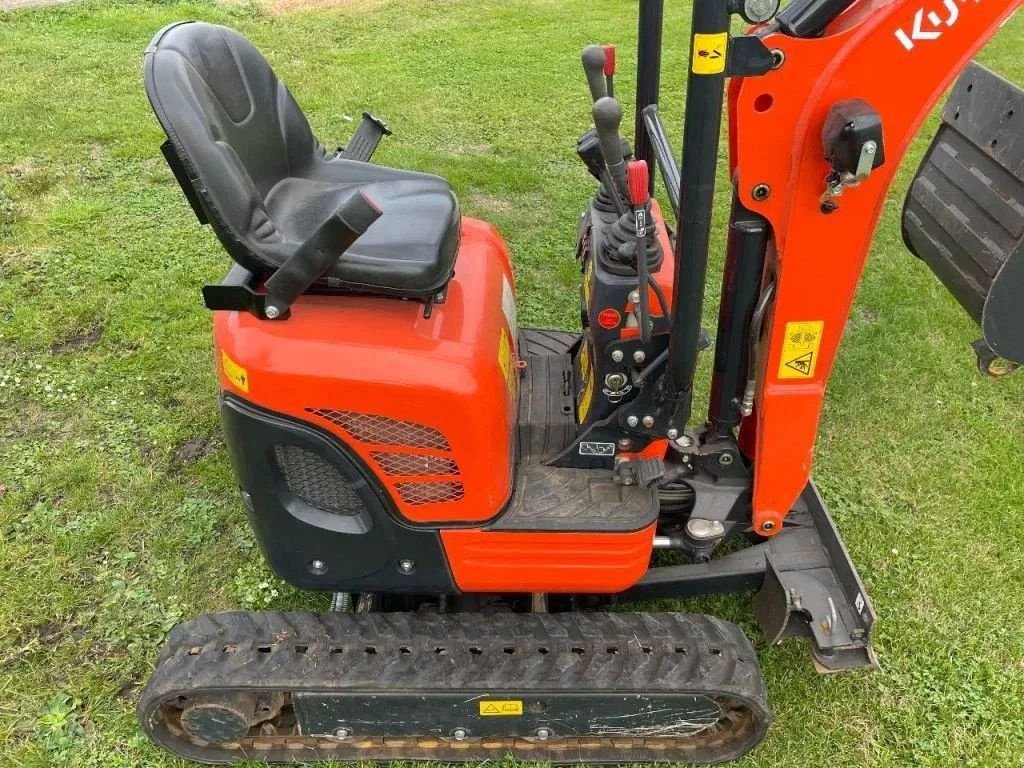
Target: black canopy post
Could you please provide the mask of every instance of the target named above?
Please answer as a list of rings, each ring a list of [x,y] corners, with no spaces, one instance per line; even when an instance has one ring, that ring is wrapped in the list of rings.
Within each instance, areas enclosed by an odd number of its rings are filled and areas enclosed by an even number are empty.
[[[675,247],[674,320],[670,336],[668,361],[662,392],[669,415],[669,428],[684,430],[691,414],[693,381],[697,363],[708,259],[719,143],[723,108],[730,18],[727,3],[722,0],[694,0],[683,143],[683,157],[681,173],[679,230]]]
[[[638,49],[637,70],[635,140],[634,154],[637,159],[646,161],[649,169],[656,168],[653,148],[644,123],[643,111],[647,106],[659,103],[660,85],[664,0],[640,0],[639,7]],[[655,175],[651,173],[649,179],[649,191],[653,196],[655,184]]]

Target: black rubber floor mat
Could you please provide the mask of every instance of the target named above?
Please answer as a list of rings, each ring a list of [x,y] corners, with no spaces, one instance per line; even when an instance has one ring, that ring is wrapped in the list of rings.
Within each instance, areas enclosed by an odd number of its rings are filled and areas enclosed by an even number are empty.
[[[577,432],[574,410],[571,355],[570,350],[580,337],[577,333],[536,329],[522,329],[519,338],[519,354],[526,366],[521,382],[518,418],[518,459],[521,464],[538,464],[556,456],[575,440]]]
[[[522,530],[615,532],[640,530],[656,522],[659,508],[656,492],[638,485],[626,486],[614,482],[614,474],[607,470],[583,470],[533,465],[520,467],[517,473],[513,497],[505,512],[491,527],[496,530]]]

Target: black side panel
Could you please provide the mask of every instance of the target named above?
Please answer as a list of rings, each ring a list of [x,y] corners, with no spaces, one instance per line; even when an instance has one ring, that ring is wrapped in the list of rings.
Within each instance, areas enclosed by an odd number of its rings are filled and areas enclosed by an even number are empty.
[[[945,107],[942,124],[912,184],[904,209],[903,234],[908,248],[927,263],[966,310],[982,326],[986,342],[993,351],[1012,362],[1024,362],[1024,91],[978,64],[971,64],[958,80]]]
[[[234,397],[223,397],[221,407],[225,437],[250,520],[265,557],[274,573],[297,587],[314,590],[456,593],[437,530],[411,528],[398,520],[388,497],[359,459],[340,442],[310,425],[262,410]],[[414,563],[405,573],[398,564],[405,559]]]

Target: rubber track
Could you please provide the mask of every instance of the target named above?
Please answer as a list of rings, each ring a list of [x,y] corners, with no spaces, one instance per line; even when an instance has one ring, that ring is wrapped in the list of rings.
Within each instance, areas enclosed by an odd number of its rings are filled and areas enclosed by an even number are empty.
[[[175,627],[137,706],[142,727],[155,742],[186,758],[211,763],[257,760],[280,762],[319,760],[437,760],[449,762],[502,758],[508,754],[533,761],[605,763],[652,762],[710,763],[736,759],[761,741],[771,719],[754,649],[739,627],[713,617],[678,613],[450,614],[234,612],[202,616]],[[540,690],[554,693],[584,691],[705,694],[735,713],[731,723],[688,738],[565,738],[544,742],[516,737],[459,741],[407,737],[342,741],[314,736],[247,737],[229,745],[196,744],[170,722],[160,705],[181,696],[227,689],[328,692],[345,690],[378,691],[496,691],[503,695]]]

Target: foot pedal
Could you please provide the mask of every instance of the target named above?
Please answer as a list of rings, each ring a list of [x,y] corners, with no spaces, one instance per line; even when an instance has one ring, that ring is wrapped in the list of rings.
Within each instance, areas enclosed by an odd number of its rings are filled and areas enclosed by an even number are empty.
[[[342,152],[343,158],[358,161],[369,162],[384,136],[389,136],[393,133],[383,121],[368,112],[363,112],[361,124],[351,138]]]
[[[903,214],[903,239],[910,250],[925,262],[982,328],[985,343],[977,349],[979,368],[993,376],[1024,361],[1024,128],[1024,90],[973,62],[958,79],[945,107],[940,128],[910,188]]]
[[[665,477],[665,463],[661,459],[651,458],[639,458],[621,462],[615,469],[623,485],[638,485],[644,487],[652,487]]]

